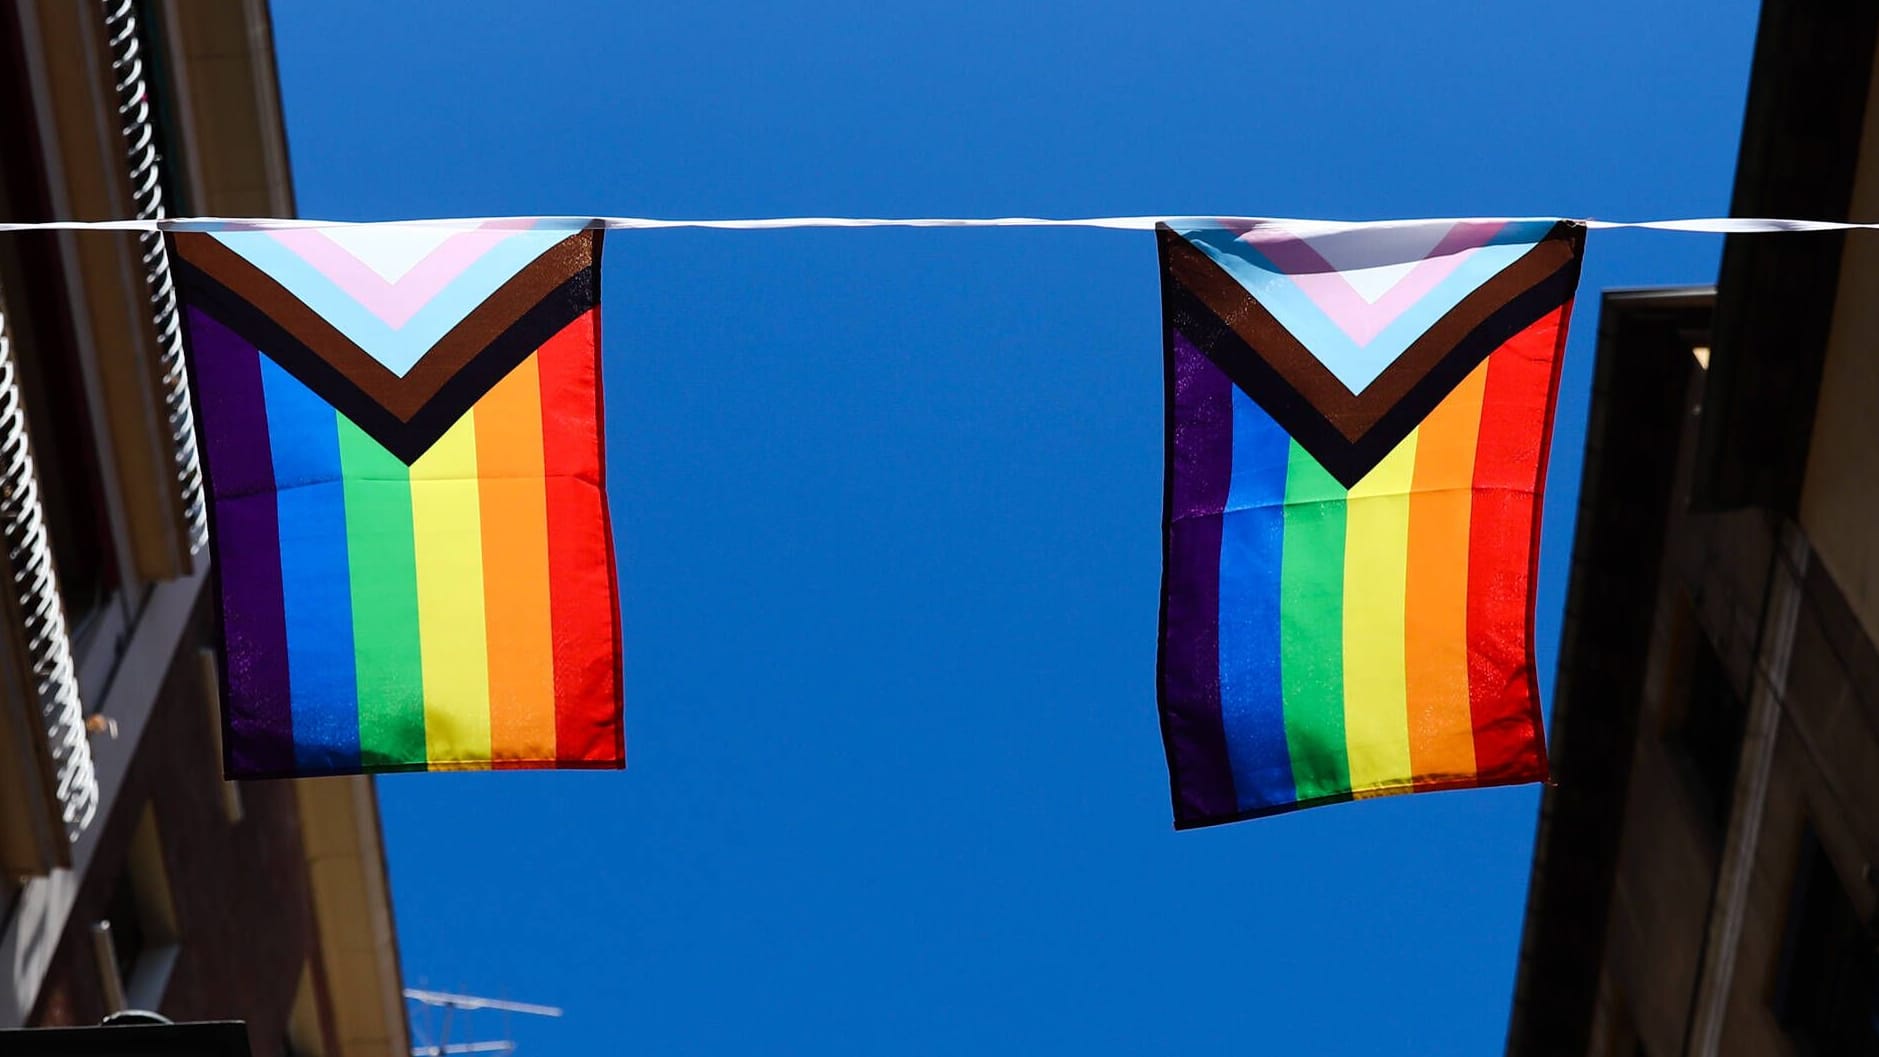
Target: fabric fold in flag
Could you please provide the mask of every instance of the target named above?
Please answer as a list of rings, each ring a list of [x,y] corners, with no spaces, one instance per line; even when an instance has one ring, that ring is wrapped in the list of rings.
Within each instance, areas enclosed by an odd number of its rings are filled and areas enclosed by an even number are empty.
[[[328,230],[177,232],[166,235],[180,284],[185,346],[206,473],[221,645],[225,773],[230,778],[290,777],[430,769],[617,768],[624,765],[619,607],[605,484],[599,349],[600,232],[544,224],[441,231],[395,224]]]
[[[1533,613],[1542,492],[1560,362],[1583,251],[1584,226],[1570,221],[1457,221],[1354,224],[1222,222],[1159,226],[1166,399],[1164,554],[1158,695],[1177,828],[1192,828],[1369,796],[1540,781],[1548,774],[1534,659]]]

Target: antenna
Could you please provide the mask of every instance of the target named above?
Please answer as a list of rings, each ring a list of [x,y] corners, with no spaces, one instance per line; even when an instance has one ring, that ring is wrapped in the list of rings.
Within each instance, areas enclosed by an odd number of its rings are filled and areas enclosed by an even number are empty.
[[[508,1029],[509,1013],[556,1018],[563,1016],[563,1010],[556,1007],[446,992],[407,988],[403,992],[404,997],[425,1007],[421,1025],[415,1018],[411,1024],[415,1037],[410,1057],[455,1057],[459,1055],[514,1053],[517,1047]],[[503,1014],[502,1038],[497,1040],[450,1042],[454,1018],[460,1011],[467,1023],[470,1014],[480,1010],[496,1011]],[[441,1015],[441,1027],[435,1033],[431,1030],[433,1013]],[[463,1029],[464,1034],[473,1035],[466,1022]]]

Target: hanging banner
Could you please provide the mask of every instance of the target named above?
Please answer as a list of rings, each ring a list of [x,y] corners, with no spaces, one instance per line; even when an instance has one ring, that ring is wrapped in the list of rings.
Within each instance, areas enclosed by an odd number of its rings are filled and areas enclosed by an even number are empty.
[[[391,225],[169,233],[210,497],[211,543],[221,629],[225,772],[232,779],[429,769],[623,767],[619,609],[605,486],[598,348],[601,232],[563,224],[512,223],[459,229]]]
[[[1586,228],[1572,220],[1401,222],[1361,225],[1296,222],[1181,222],[1159,225],[1167,411],[1163,587],[1158,690],[1177,829],[1203,826],[1362,797],[1538,781],[1548,775],[1535,671],[1533,620],[1542,489],[1560,363]]]

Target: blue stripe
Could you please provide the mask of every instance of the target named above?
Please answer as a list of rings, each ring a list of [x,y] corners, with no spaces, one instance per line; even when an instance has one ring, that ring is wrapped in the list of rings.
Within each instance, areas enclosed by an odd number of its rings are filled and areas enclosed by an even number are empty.
[[[1236,386],[1233,390],[1232,466],[1219,561],[1219,656],[1222,717],[1240,810],[1253,810],[1291,803],[1297,800],[1285,727],[1280,661],[1280,610],[1284,509],[1290,437]]]
[[[311,773],[356,770],[361,762],[345,512],[335,409],[264,355],[262,377],[276,482],[293,740],[298,769]]]

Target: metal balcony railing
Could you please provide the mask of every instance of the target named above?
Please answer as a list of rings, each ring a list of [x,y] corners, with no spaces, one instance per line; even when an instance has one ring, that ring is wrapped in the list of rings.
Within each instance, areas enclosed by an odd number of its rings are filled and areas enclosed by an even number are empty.
[[[47,532],[14,355],[5,325],[4,305],[0,305],[0,537],[6,545],[7,568],[23,619],[23,631],[33,678],[33,691],[46,737],[60,812],[67,839],[75,842],[97,813],[99,795],[52,552]]]
[[[207,541],[205,500],[189,387],[182,350],[178,302],[163,236],[153,231],[139,235],[162,366],[162,385],[173,446],[176,473],[192,553],[200,550]],[[144,60],[145,42],[140,32],[136,0],[102,0],[106,30],[137,219],[164,219],[166,212],[160,166],[159,141]]]

